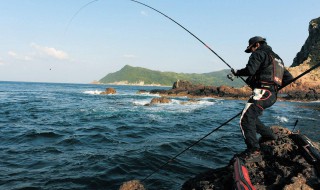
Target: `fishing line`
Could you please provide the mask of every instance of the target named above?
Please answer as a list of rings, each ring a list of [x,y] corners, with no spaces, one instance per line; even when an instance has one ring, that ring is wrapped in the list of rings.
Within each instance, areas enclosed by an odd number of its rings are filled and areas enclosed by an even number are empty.
[[[233,69],[225,60],[212,49],[198,37],[196,35],[191,32],[186,28],[175,20],[170,17],[162,12],[148,5],[143,3],[136,0],[129,0],[136,3],[137,3],[153,10],[164,16],[179,26],[195,38],[201,43],[208,49],[213,53],[224,63],[231,69]],[[72,21],[77,15],[81,10],[90,5],[90,4],[95,2],[99,0],[93,0],[81,7],[73,16],[69,22],[67,27],[69,26]],[[242,80],[243,82],[247,84],[245,80],[240,76],[239,76]]]
[[[66,32],[68,29],[71,23],[74,19],[79,13],[80,11],[88,6],[93,3],[98,1],[99,0],[95,0],[91,1],[79,8],[77,12],[72,16],[67,25],[64,33],[66,33]]]
[[[207,48],[213,53],[224,63],[231,69],[233,69],[228,63],[213,50],[205,43],[199,38],[182,25],[167,15],[156,9],[150,6],[138,1],[134,0],[130,0],[130,1],[140,4],[153,10],[159,13],[167,18],[182,28],[191,35],[195,38]],[[239,76],[243,81],[243,82],[247,83],[246,82],[241,76]]]
[[[227,121],[222,124],[218,127],[213,130],[198,140],[179,153],[175,156],[170,159],[165,163],[159,167],[154,172],[150,174],[142,180],[142,182],[149,178],[150,177],[154,174],[161,170],[164,166],[168,165],[169,163],[173,161],[179,156],[188,150],[193,146],[197,144],[204,139],[222,127],[227,124],[231,121],[243,113],[242,112],[241,110],[240,112],[231,118]],[[308,73],[320,66],[320,61],[319,63],[307,70],[290,81],[279,88],[277,89],[280,90],[287,86],[293,82],[297,80]]]
[[[165,166],[176,159],[176,158],[207,137],[219,129],[227,124],[234,119],[240,115],[241,115],[242,111],[237,114],[207,134],[179,153],[175,156],[170,159],[165,163],[159,167],[152,173],[150,174],[142,180],[142,182],[144,181],[159,171]],[[176,21],[171,18],[165,14],[152,7],[138,1],[134,0],[129,0],[131,1],[140,4],[149,8],[159,13],[172,21],[178,25],[194,37],[206,47],[213,53],[221,60],[231,69],[233,68],[224,60],[214,51],[207,45],[195,35],[192,33],[187,29]],[[320,66],[320,61],[319,63],[315,65],[309,69],[282,86],[278,88],[278,92],[279,91],[293,82],[297,80],[308,73]],[[69,25],[74,18],[82,9],[95,2],[99,0],[93,0],[81,7],[73,16],[68,25]],[[239,77],[244,81],[245,82],[244,78]]]

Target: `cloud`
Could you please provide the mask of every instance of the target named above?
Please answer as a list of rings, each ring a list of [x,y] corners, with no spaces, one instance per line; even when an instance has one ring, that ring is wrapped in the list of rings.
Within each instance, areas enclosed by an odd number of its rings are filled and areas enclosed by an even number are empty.
[[[0,66],[3,65],[4,65],[3,59],[0,57]]]
[[[58,50],[52,47],[48,47],[37,45],[39,44],[31,43],[31,47],[35,49],[41,53],[47,55],[47,56],[62,60],[66,60],[70,58],[69,57],[67,53],[60,50]]]
[[[143,11],[141,11],[140,14],[144,16],[148,16],[147,12]]]
[[[135,55],[131,54],[126,54],[122,56],[125,58],[132,59],[139,58]]]
[[[26,56],[20,55],[13,51],[9,51],[8,54],[9,56],[15,59],[27,61],[29,61],[33,59],[29,56]]]

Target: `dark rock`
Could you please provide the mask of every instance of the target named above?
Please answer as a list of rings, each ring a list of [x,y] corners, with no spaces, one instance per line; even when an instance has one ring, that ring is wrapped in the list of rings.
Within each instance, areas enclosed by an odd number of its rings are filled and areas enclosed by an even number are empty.
[[[150,103],[145,105],[146,106],[148,106],[156,104],[164,104],[169,103],[172,101],[170,99],[163,97],[159,97],[161,98],[153,98]]]
[[[177,81],[173,83],[173,85],[172,89],[190,89],[194,88],[194,86],[191,82],[184,80],[177,80]]]
[[[248,170],[251,181],[257,190],[276,189],[288,189],[286,190],[295,189],[320,189],[320,181],[315,171],[315,167],[307,162],[299,148],[290,137],[291,132],[288,129],[280,127],[272,127],[272,129],[278,138],[276,140],[261,142],[260,144],[263,157],[263,161],[256,163],[245,163],[245,165]],[[194,177],[185,182],[182,187],[182,190],[200,190],[229,189],[233,189],[233,163],[231,159],[229,164],[224,167],[207,171]],[[314,143],[318,149],[319,151],[319,145]]]
[[[309,35],[305,43],[302,47],[299,53],[298,52],[295,58],[294,57],[293,64],[290,66],[293,67],[298,66],[309,58],[311,57],[313,59],[310,61],[312,65],[316,64],[319,62],[320,62],[320,36],[320,17],[310,21],[308,31],[309,29]]]
[[[173,84],[173,88],[168,90],[156,89],[150,91],[151,94],[157,94],[165,96],[180,96],[201,97],[211,97],[242,98],[248,98],[251,94],[251,89],[248,87],[236,88],[225,86],[215,87],[215,86],[193,85],[191,82],[178,80],[178,81]]]

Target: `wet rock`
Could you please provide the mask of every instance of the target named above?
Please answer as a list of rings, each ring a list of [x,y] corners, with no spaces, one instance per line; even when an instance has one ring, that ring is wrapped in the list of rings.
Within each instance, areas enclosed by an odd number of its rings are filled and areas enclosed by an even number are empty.
[[[133,180],[125,182],[120,186],[119,190],[145,190],[144,186],[141,184],[139,180]]]
[[[116,90],[113,88],[106,88],[106,90],[105,91],[100,93],[100,94],[104,94],[102,95],[107,94],[116,94]]]
[[[145,104],[145,106],[148,106],[156,104],[166,104],[171,102],[171,100],[167,98],[163,97],[159,97],[161,98],[153,98],[149,104]]]
[[[260,143],[263,160],[257,163],[245,163],[245,165],[248,170],[251,181],[257,190],[276,189],[285,189],[289,190],[302,189],[320,189],[320,180],[313,164],[309,164],[307,160],[303,156],[302,152],[290,137],[291,133],[288,129],[276,126],[272,127],[272,129],[278,138],[276,140],[263,142],[260,138]],[[233,163],[231,159],[229,164],[224,167],[207,171],[207,172],[200,174],[185,182],[182,187],[182,190],[194,190],[233,189]],[[319,151],[319,144],[314,143],[314,144]]]
[[[175,82],[172,89],[166,90],[160,89],[162,90],[156,89],[152,90],[151,89],[150,94],[158,94],[164,96],[177,96],[198,97],[216,97],[235,98],[248,98],[251,94],[251,90],[249,87],[235,88],[227,86],[222,86],[218,87],[212,86],[197,85],[193,85],[191,82],[185,81],[179,81]]]
[[[172,89],[190,89],[194,88],[194,86],[191,82],[184,80],[177,80],[177,81],[173,83]]]

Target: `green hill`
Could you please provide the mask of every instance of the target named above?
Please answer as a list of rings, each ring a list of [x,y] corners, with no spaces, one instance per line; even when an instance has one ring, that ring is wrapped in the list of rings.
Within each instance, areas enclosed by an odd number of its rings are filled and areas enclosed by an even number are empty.
[[[179,79],[182,80],[186,80],[191,82],[194,84],[212,85],[215,86],[225,85],[237,87],[240,87],[244,85],[243,81],[239,79],[235,79],[234,81],[229,80],[226,76],[231,71],[228,69],[214,72],[199,74],[192,73],[192,74],[183,73],[167,72],[155,71],[140,67],[134,67],[127,65],[120,70],[116,72],[107,74],[106,76],[99,80],[100,83],[109,84],[137,84],[143,81],[145,85],[150,84],[157,84],[165,86],[172,86],[173,83]]]

